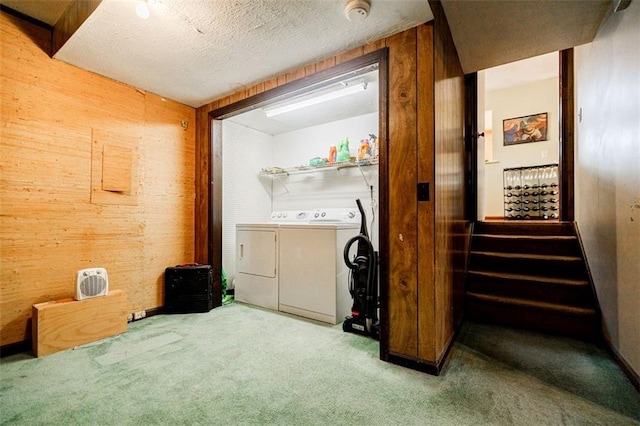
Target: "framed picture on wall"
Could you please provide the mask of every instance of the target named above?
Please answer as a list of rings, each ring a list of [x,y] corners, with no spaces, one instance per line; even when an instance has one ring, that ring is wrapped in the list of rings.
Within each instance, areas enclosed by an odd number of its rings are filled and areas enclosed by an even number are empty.
[[[543,141],[547,140],[547,112],[537,114],[507,119],[503,120],[503,145],[506,146],[525,143]]]

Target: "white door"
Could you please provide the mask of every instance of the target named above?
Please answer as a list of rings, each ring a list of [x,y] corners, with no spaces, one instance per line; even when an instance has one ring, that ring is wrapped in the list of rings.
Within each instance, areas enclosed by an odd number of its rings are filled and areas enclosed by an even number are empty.
[[[237,269],[238,273],[242,273],[271,278],[276,276],[277,261],[276,230],[253,230],[238,230],[236,237]]]

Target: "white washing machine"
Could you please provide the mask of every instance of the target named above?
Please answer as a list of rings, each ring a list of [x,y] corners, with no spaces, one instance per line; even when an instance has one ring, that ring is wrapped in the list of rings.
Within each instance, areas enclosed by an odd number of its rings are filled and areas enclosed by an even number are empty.
[[[279,309],[279,223],[308,223],[311,211],[280,211],[273,212],[268,223],[236,224],[236,267],[235,300],[274,310]]]
[[[360,215],[356,209],[321,209],[313,211],[308,223],[284,223],[279,226],[279,261],[280,265],[279,288],[279,310],[285,312],[333,324],[341,322],[350,312],[352,301],[348,289],[349,270],[343,261],[343,250],[348,240],[359,233]]]

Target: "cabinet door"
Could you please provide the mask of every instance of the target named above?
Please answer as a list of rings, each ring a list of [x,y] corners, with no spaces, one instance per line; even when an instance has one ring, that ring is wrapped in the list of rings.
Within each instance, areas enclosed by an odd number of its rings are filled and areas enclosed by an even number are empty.
[[[276,277],[277,265],[277,237],[276,230],[238,230],[236,236],[237,269],[239,273],[243,273],[270,278]]]

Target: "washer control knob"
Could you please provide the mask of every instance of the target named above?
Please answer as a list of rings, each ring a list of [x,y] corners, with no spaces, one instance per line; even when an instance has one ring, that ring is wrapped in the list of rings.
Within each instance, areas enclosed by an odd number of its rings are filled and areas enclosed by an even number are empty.
[[[317,211],[314,215],[314,218],[318,218],[319,217],[319,213]]]
[[[326,212],[322,212],[321,215],[323,217],[325,217],[327,213]]]
[[[355,212],[353,211],[349,211],[348,213],[348,217],[351,219],[355,217]]]

